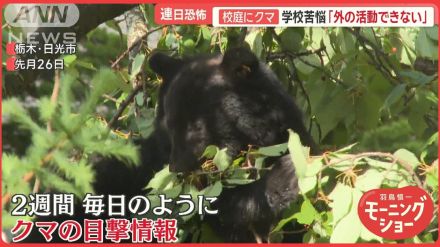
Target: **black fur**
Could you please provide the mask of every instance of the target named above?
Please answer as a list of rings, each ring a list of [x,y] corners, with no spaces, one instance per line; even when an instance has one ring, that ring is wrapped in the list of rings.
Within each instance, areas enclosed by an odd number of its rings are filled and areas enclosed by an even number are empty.
[[[254,54],[245,48],[230,49],[224,56],[202,56],[186,60],[166,58],[160,53],[154,54],[150,60],[150,67],[163,77],[159,110],[162,114],[157,120],[160,127],[169,134],[171,145],[170,170],[178,172],[187,172],[199,169],[201,162],[199,158],[207,145],[216,145],[222,148],[226,147],[230,155],[234,157],[250,145],[259,146],[268,146],[288,141],[288,128],[292,129],[299,134],[303,144],[315,148],[313,141],[303,124],[301,113],[290,96],[282,87],[274,73],[264,64],[258,61]],[[267,239],[271,226],[279,217],[281,212],[297,197],[298,191],[297,181],[290,156],[286,155],[278,160],[272,170],[256,182],[224,191],[219,199],[220,225],[215,225],[214,229],[228,241],[239,242],[255,242],[255,234],[263,239]]]
[[[304,145],[315,146],[302,121],[302,114],[295,104],[292,98],[283,88],[273,72],[264,64],[259,62],[253,53],[244,48],[237,48],[228,51],[223,58],[219,56],[198,57],[184,62],[175,62],[181,60],[163,59],[163,54],[154,54],[150,60],[150,66],[160,75],[164,78],[160,102],[164,104],[158,108],[164,112],[163,119],[159,119],[161,125],[169,134],[171,141],[171,149],[170,168],[174,171],[183,172],[196,170],[200,165],[199,158],[207,145],[216,145],[220,147],[227,147],[231,156],[235,156],[242,150],[246,150],[248,145],[265,146],[286,142],[288,138],[287,129],[291,128],[299,134]],[[167,70],[162,68],[168,68],[172,75],[167,74]]]

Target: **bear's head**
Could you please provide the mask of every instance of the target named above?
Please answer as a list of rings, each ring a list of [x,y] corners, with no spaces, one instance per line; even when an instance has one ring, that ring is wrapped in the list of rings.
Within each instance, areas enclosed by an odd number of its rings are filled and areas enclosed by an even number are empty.
[[[259,146],[265,146],[277,144],[288,141],[287,129],[291,128],[300,134],[305,144],[313,145],[311,139],[303,125],[301,115],[292,98],[286,92],[273,72],[264,64],[247,48],[236,48],[226,51],[225,55],[201,56],[185,59],[173,58],[161,53],[154,53],[149,60],[150,68],[163,78],[159,96],[157,123],[167,131],[171,142],[170,171],[184,172],[196,170],[203,162],[199,159],[208,145],[215,145],[221,148],[226,148],[231,156],[235,156],[242,150],[248,150],[248,145]]]

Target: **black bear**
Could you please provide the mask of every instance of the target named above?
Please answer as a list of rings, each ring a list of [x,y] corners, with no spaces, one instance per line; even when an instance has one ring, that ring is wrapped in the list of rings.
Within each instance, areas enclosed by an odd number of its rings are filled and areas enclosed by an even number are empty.
[[[250,145],[257,146],[266,146],[283,143],[289,139],[287,129],[291,129],[298,133],[303,144],[314,148],[314,143],[303,124],[301,112],[295,104],[291,96],[284,90],[275,74],[250,51],[245,48],[229,49],[224,55],[202,56],[183,59],[173,58],[158,52],[151,56],[149,63],[152,70],[162,77],[163,81],[159,90],[158,105],[154,132],[146,139],[135,140],[141,159],[141,166],[128,166],[113,158],[98,158],[94,165],[96,176],[94,186],[95,194],[124,194],[129,198],[135,195],[146,195],[144,188],[153,175],[153,171],[159,171],[167,163],[171,171],[187,173],[198,169],[203,162],[199,159],[207,145],[215,145],[222,148],[226,147],[232,158]],[[266,241],[272,226],[278,220],[281,213],[298,195],[298,187],[294,169],[289,154],[272,161],[274,167],[260,179],[255,182],[223,191],[216,205],[220,216],[209,219],[213,229],[227,242],[245,242]],[[76,204],[74,219],[81,221],[89,216],[84,214],[81,204]],[[35,229],[26,241],[33,242],[45,242],[39,232]],[[72,217],[59,218],[43,217],[45,221],[50,220],[61,221]]]
[[[315,149],[314,142],[304,126],[301,113],[291,97],[284,89],[274,73],[249,50],[245,48],[235,48],[227,51],[224,55],[202,56],[181,60],[159,53],[153,54],[149,61],[151,69],[163,78],[159,96],[159,106],[156,128],[168,134],[171,152],[169,162],[171,171],[180,172],[189,172],[200,168],[200,158],[207,145],[215,145],[222,148],[226,148],[232,157],[247,149],[248,145],[259,146],[268,146],[288,141],[288,128],[298,133],[303,144]],[[296,177],[290,156],[287,155],[275,161],[275,166],[261,179],[253,183],[224,191],[220,196],[218,206],[221,224],[214,227],[227,241],[236,242],[263,241],[267,239],[270,228],[280,214],[297,196],[298,190]]]
[[[177,172],[193,171],[199,167],[200,163],[199,158],[206,147],[211,144],[221,147],[227,147],[230,155],[235,156],[240,150],[245,150],[248,145],[265,146],[286,142],[288,137],[287,129],[291,129],[298,133],[304,145],[314,147],[313,141],[303,124],[301,112],[295,104],[292,98],[283,88],[276,76],[265,64],[261,63],[253,53],[245,48],[230,49],[224,56],[203,56],[184,60],[172,58],[160,53],[154,54],[150,59],[150,67],[164,79],[159,94],[158,127],[165,130],[170,138],[171,146],[170,169]]]

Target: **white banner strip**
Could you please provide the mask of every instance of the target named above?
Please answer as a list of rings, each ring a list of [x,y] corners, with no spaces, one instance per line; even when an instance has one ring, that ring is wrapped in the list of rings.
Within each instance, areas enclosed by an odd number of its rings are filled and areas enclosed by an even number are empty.
[[[434,25],[435,12],[433,7],[213,7],[213,26],[268,26],[291,27],[392,27],[429,27]]]

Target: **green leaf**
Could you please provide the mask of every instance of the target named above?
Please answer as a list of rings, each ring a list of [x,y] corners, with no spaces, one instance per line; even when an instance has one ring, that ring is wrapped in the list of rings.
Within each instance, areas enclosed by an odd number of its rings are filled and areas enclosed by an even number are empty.
[[[222,181],[216,181],[215,183],[207,187],[201,191],[202,194],[206,196],[213,197],[217,197],[221,194],[223,186],[221,182]]]
[[[21,159],[14,155],[3,153],[2,158],[2,186],[3,192],[2,190],[3,195],[8,192],[12,194],[27,194],[32,193],[31,185],[29,183],[23,182],[23,178],[26,174],[35,169],[30,163],[25,160]]]
[[[298,185],[301,192],[304,195],[308,192],[312,190],[316,187],[317,183],[317,178],[316,176],[312,176],[310,177],[306,177],[298,178]]]
[[[301,57],[301,59],[297,59],[293,62],[295,62],[295,67],[301,72],[307,75],[315,71],[315,68],[313,66],[317,67],[316,66],[320,67],[321,66],[321,62],[319,57],[315,54],[310,54],[312,55],[309,55]]]
[[[76,59],[75,64],[82,67],[93,71],[97,71],[97,70],[93,64],[93,63],[88,62],[81,60],[77,60]]]
[[[92,103],[94,102],[102,96],[102,94],[109,94],[115,90],[122,88],[121,87],[121,82],[122,82],[121,78],[116,75],[114,71],[108,68],[102,68],[99,69],[92,79],[92,83],[94,87],[90,96],[89,97]]]
[[[305,224],[309,225],[313,222],[315,218],[318,213],[310,201],[311,200],[306,199],[302,204],[301,207],[301,211],[295,214],[295,217],[300,224]]]
[[[235,167],[238,167],[246,161],[246,157],[242,156],[240,156],[238,157],[231,162],[233,163],[229,166]],[[262,159],[264,159],[264,157],[260,157],[256,159],[255,163],[255,167],[257,167],[259,161],[257,160]],[[262,169],[260,168],[262,167],[258,168],[258,169]]]
[[[438,26],[435,26],[431,27],[427,27],[423,28],[426,32],[427,36],[434,41],[438,41]]]
[[[257,57],[261,57],[263,49],[263,36],[262,36],[260,31],[256,31],[258,32],[251,32],[246,36],[245,41],[249,44],[251,49]]]
[[[337,40],[339,46],[340,46],[342,55],[343,54],[352,54],[358,51],[355,48],[356,41],[353,35],[344,29],[343,28],[339,28],[341,29],[338,29]]]
[[[374,189],[379,188],[384,179],[384,177],[382,173],[374,169],[368,169],[365,173],[360,176],[357,177],[355,187],[364,192]],[[390,166],[393,164],[389,164]]]
[[[347,159],[352,155],[348,154],[337,154],[339,155],[333,154],[336,156],[331,158],[331,162],[335,162],[335,164],[330,167],[329,168],[342,172],[346,171],[348,169],[352,168],[356,160]]]
[[[134,165],[138,165],[140,160],[139,153],[134,145],[122,139],[110,139],[104,140],[96,138],[90,141],[83,141],[82,144],[87,153],[92,153],[99,154],[103,156],[108,157],[112,156],[123,162],[127,164]],[[85,140],[85,135],[93,130],[89,128],[87,132],[83,132],[83,140]],[[82,140],[78,140],[79,143]]]
[[[244,184],[255,181],[256,180],[248,179],[249,175],[249,174],[247,171],[240,168],[233,170],[232,175],[229,176],[225,181],[226,183],[235,184]]]
[[[368,164],[371,167],[378,170],[386,170],[390,168],[390,165],[392,165],[392,163],[378,160],[366,157],[364,159]]]
[[[365,241],[377,241],[381,243],[383,243],[383,238],[379,236],[378,236],[371,232],[362,224],[361,227],[360,238],[364,240]]]
[[[219,150],[217,146],[213,145],[210,145],[206,147],[204,152],[203,153],[201,157],[204,157],[208,159],[212,159],[216,154],[218,150]]]
[[[66,67],[69,67],[77,58],[77,56],[75,55],[65,55],[67,56],[63,56],[64,63]]]
[[[302,204],[301,207],[300,212],[296,213],[295,214],[281,220],[278,223],[271,232],[271,234],[273,234],[280,231],[286,224],[296,219],[299,223],[304,224],[311,224],[315,218],[318,213],[311,203],[310,200],[306,199]]]
[[[315,175],[311,177],[307,177],[299,178],[298,181],[298,185],[299,189],[303,195],[312,190],[316,187],[318,181]]]
[[[329,180],[329,176],[325,176],[321,178],[321,186],[325,186],[325,185]]]
[[[162,191],[169,188],[173,187],[174,183],[177,179],[177,175],[176,174],[169,171],[169,167],[165,166],[162,170],[156,173],[155,176],[151,179],[146,188],[150,188],[154,189],[158,191]]]
[[[334,189],[330,194],[329,197],[332,201],[329,205],[332,209],[333,215],[333,226],[337,225],[337,224],[342,218],[348,214],[352,204],[352,196],[353,192],[352,188],[348,186],[341,183],[337,183],[336,187]]]
[[[353,203],[351,208],[348,214],[340,220],[334,228],[333,232],[330,238],[330,243],[353,243],[357,242],[357,241],[360,236],[361,232],[362,224],[357,213],[357,205],[359,200],[362,195],[359,191],[354,190],[349,194],[353,195]],[[334,210],[337,207],[333,207]]]
[[[420,163],[420,162],[416,156],[411,152],[405,149],[398,149],[394,154],[398,159],[405,162],[410,165],[411,165],[412,169],[415,169]]]
[[[187,194],[191,195],[191,197],[195,205],[195,209],[191,214],[184,216],[182,216],[183,221],[185,221],[185,222],[192,218],[196,213],[199,205],[197,201],[198,201],[198,197],[199,195],[203,195],[203,191],[199,191],[194,185],[186,184],[185,183],[182,192],[182,194]],[[187,209],[188,205],[182,205],[182,210],[183,210]]]
[[[279,231],[283,228],[283,226],[292,221],[298,216],[295,215],[293,215],[289,217],[281,220],[282,221],[279,221],[275,228],[271,231],[271,235],[272,234]]]
[[[51,170],[44,169],[45,171],[40,173],[39,176],[42,185],[46,188],[58,188],[56,189],[62,192],[73,193],[78,197],[80,198],[84,196],[84,194],[75,186],[71,183],[69,182],[63,177],[50,171]]]
[[[257,158],[256,158],[254,163],[254,167],[259,170],[263,168],[265,159],[267,158],[265,157],[259,157]],[[240,164],[245,161],[245,160],[244,156],[243,158],[239,160],[242,162],[238,163],[239,164]],[[234,163],[235,165],[235,160]]]
[[[131,73],[130,77],[131,79],[135,78],[136,75],[140,73],[143,67],[146,55],[142,53],[138,53],[140,54],[137,54],[133,61]]]
[[[417,56],[427,58],[433,60],[438,60],[438,43],[429,37],[434,36],[434,34],[431,30],[428,34],[424,27],[419,32],[415,41],[415,48]],[[439,27],[434,27],[437,28]]]
[[[325,138],[330,131],[332,130],[344,119],[352,112],[354,111],[354,107],[353,103],[348,94],[344,90],[340,88],[336,88],[333,92],[329,93],[322,98],[320,103],[318,103],[319,107],[316,107],[315,112],[316,118],[320,126],[321,132],[321,138]]]
[[[400,84],[396,86],[395,86],[391,92],[385,100],[385,101],[383,105],[381,108],[381,110],[387,110],[394,104],[399,100],[400,100],[405,93],[406,89],[406,85],[404,84]]]
[[[183,48],[185,53],[192,53],[194,50],[196,45],[195,41],[191,38],[187,37],[188,38],[184,38],[182,43],[183,47],[181,48]]]
[[[135,118],[136,125],[142,137],[147,138],[154,130],[154,125],[155,113],[154,109],[143,107],[140,111],[140,116]]]
[[[182,184],[178,184],[173,187],[171,187],[160,192],[160,194],[165,194],[167,198],[177,198],[182,192],[183,187]]]
[[[417,33],[415,32],[415,28],[401,28],[399,29],[400,35],[399,34],[401,41],[402,39],[403,47],[405,52],[402,52],[401,61],[403,63],[412,66],[414,62],[416,54],[415,53],[414,41],[417,37]]]
[[[2,227],[6,229],[13,229],[13,227],[17,225],[17,222],[18,220],[31,221],[33,220],[33,217],[27,216],[12,216],[11,213],[3,209],[2,212]]]
[[[144,104],[144,93],[142,92],[138,92],[140,93],[137,93],[135,97],[135,101],[138,106],[143,106]]]
[[[377,126],[380,118],[380,109],[382,105],[382,99],[376,94],[370,90],[366,90],[361,96],[355,99],[355,105],[356,123],[357,127],[361,130],[368,130],[373,128]]]
[[[60,89],[60,96],[59,101],[61,112],[61,119],[62,121],[67,123],[71,116],[71,105],[72,99],[73,97],[71,88],[76,79],[77,78],[69,74],[63,73],[61,78]]]
[[[404,240],[404,243],[407,244],[412,244],[410,243],[417,244],[421,244],[425,243],[417,236],[412,237],[414,238],[409,238]]]
[[[360,28],[360,33],[371,42],[375,44],[380,46],[381,44],[377,42],[378,40],[379,39],[375,37],[375,33],[373,28],[362,28],[361,30]]]
[[[39,103],[39,107],[40,119],[46,122],[50,120],[54,114],[56,109],[56,104],[50,101],[52,100],[48,99],[50,98],[44,97],[40,99]]]
[[[352,150],[353,147],[359,143],[354,143],[352,144],[351,144],[342,148],[341,148],[334,152],[335,153],[345,153],[351,150]]]
[[[265,47],[270,48],[271,48],[273,43],[273,39],[272,34],[269,29],[266,29],[264,32],[263,36],[262,37],[262,41]]]
[[[412,83],[413,85],[418,86],[422,86],[426,85],[430,83],[437,78],[437,75],[436,74],[432,75],[427,75],[419,71],[414,70],[412,71],[407,70],[405,71],[401,71],[400,74],[403,77],[409,79]]]
[[[302,47],[301,42],[303,40],[304,34],[304,28],[287,28],[279,34],[279,35],[281,42],[280,46],[285,50],[292,52],[298,52],[301,48]]]
[[[310,38],[311,43],[310,44],[309,46],[315,49],[318,49],[324,41],[323,40],[324,36],[328,36],[327,32],[328,31],[323,28],[308,27],[307,29],[306,27],[306,33],[308,28],[309,33],[311,33]]]
[[[430,145],[434,145],[438,146],[438,134],[437,132],[433,134],[423,146],[422,150],[423,150],[420,155],[420,160],[424,162],[425,159],[429,152],[429,149],[428,149]]]
[[[288,131],[289,133],[288,147],[293,164],[295,168],[296,174],[298,178],[302,178],[305,177],[306,172],[307,168],[307,158],[304,153],[302,145],[298,134],[289,129]]]
[[[419,137],[423,136],[426,131],[429,127],[426,120],[424,118],[431,112],[433,112],[433,106],[438,104],[430,101],[428,96],[432,93],[424,90],[416,90],[413,99],[410,101],[409,106],[408,122],[415,133]]]
[[[218,150],[215,156],[214,157],[213,162],[220,171],[222,171],[226,170],[229,166],[231,162],[231,159],[227,153],[227,149],[225,148]]]
[[[226,178],[225,183],[227,183],[227,185],[243,185],[248,184],[256,181],[254,179],[250,179],[244,178],[242,179],[234,178],[232,179],[227,179]]]
[[[58,150],[53,153],[53,161],[58,168],[62,171],[68,179],[73,180],[76,190],[80,192],[80,194],[84,194],[93,192],[92,183],[94,180],[95,175],[94,171],[90,165],[88,165],[83,161],[76,163],[71,161],[68,156],[59,150]]]
[[[317,175],[322,168],[323,166],[323,159],[321,158],[315,158],[317,159],[313,159],[313,161],[309,164],[307,168],[306,175],[308,177]]]
[[[286,153],[287,149],[287,143],[282,143],[284,144],[279,144],[271,146],[263,147],[262,147],[257,150],[257,154],[258,153],[265,156],[277,157],[282,155]]]
[[[426,184],[430,187],[435,191],[438,191],[438,159],[434,161],[431,167],[432,167],[426,174]]]
[[[5,100],[2,103],[2,114],[6,116],[10,116],[10,119],[15,122],[20,124],[23,127],[34,132],[44,132],[46,131],[41,128],[31,119],[29,114],[22,105],[16,98],[13,98]]]
[[[202,26],[200,29],[198,39],[196,42],[196,47],[202,51],[208,51],[210,46],[211,34],[210,28]]]

